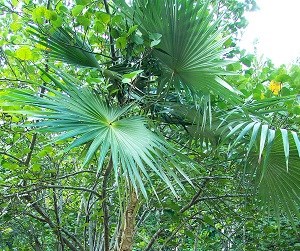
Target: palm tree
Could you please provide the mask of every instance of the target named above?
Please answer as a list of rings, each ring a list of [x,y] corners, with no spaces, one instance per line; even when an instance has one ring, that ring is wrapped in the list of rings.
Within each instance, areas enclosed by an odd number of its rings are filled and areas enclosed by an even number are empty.
[[[39,26],[31,26],[32,40],[46,47],[46,55],[51,59],[80,67],[97,69],[117,90],[118,96],[110,92],[109,98],[102,95],[94,88],[85,86],[76,78],[48,63],[56,76],[40,69],[54,84],[46,89],[48,93],[40,97],[31,92],[20,90],[11,90],[4,96],[7,101],[39,108],[39,110],[17,111],[39,120],[30,126],[42,132],[49,132],[56,136],[55,141],[74,139],[66,151],[82,145],[86,146],[84,165],[97,158],[98,170],[108,177],[113,171],[117,187],[121,187],[120,183],[125,184],[129,195],[122,225],[119,230],[120,240],[117,245],[120,250],[131,250],[134,224],[128,224],[134,220],[138,202],[141,198],[140,193],[147,199],[150,188],[156,195],[158,191],[152,177],[156,174],[177,197],[179,192],[178,187],[185,189],[180,177],[192,183],[182,165],[188,163],[190,168],[194,168],[194,161],[188,159],[177,151],[172,144],[167,143],[164,137],[169,134],[154,122],[159,121],[165,124],[175,124],[183,130],[188,140],[194,140],[211,151],[217,152],[224,147],[229,148],[232,155],[239,155],[241,160],[240,165],[245,168],[245,177],[254,184],[263,203],[279,217],[281,208],[292,220],[294,213],[299,217],[300,169],[300,143],[297,133],[289,129],[278,126],[268,119],[275,113],[285,111],[285,103],[293,101],[295,97],[273,98],[260,101],[245,101],[244,97],[233,87],[224,81],[224,76],[229,74],[224,67],[228,63],[224,58],[228,51],[222,47],[226,37],[222,38],[224,28],[219,27],[221,18],[215,19],[214,10],[208,11],[210,7],[209,1],[169,0],[135,0],[130,7],[124,0],[118,0],[111,6],[135,26],[150,44],[144,57],[129,59],[120,53],[112,61],[108,67],[97,61],[96,55],[86,41],[69,28],[59,28],[49,34],[47,27]],[[108,222],[104,222],[104,250],[109,251]],[[107,191],[103,185],[103,212],[107,215]],[[228,108],[222,109],[212,99],[225,101]],[[276,111],[269,109],[277,107]]]

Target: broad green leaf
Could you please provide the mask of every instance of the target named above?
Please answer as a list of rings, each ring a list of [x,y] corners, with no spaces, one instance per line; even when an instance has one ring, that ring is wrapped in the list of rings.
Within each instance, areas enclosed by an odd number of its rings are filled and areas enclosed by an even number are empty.
[[[231,137],[233,134],[237,132],[240,128],[244,126],[246,122],[243,122],[243,123],[236,125],[234,128],[230,129],[230,133],[225,137],[227,138]]]
[[[117,26],[121,24],[123,20],[122,16],[120,15],[117,15],[113,16],[113,17],[111,21],[111,25],[113,25]]]
[[[261,178],[260,183],[264,176],[264,175],[266,171],[267,165],[269,161],[269,157],[271,152],[275,137],[276,133],[275,134],[275,130],[269,129],[268,131],[268,135],[267,148],[265,152],[265,154],[263,162]]]
[[[45,15],[45,13],[47,10],[44,6],[41,6],[37,7],[33,10],[32,15],[32,17],[33,21],[39,24],[42,24],[43,23],[43,19]]]
[[[97,11],[96,16],[102,23],[107,24],[109,23],[111,18],[110,15],[104,12],[98,12]]]
[[[41,170],[41,165],[39,164],[33,164],[31,168],[32,171],[35,172],[40,172]]]
[[[98,21],[97,20],[93,28],[96,33],[101,33],[105,32],[106,28],[106,27],[102,22]]]
[[[14,21],[16,22],[11,23],[10,27],[13,31],[17,31],[21,29],[22,25],[22,23],[18,21]]]
[[[151,47],[155,47],[157,45],[162,41],[160,40],[155,40],[151,41],[150,45]]]
[[[32,40],[38,43],[48,49],[47,54],[53,59],[65,62],[71,64],[79,65],[83,67],[90,67],[99,69],[100,66],[93,53],[90,46],[79,37],[80,36],[67,28],[60,28],[56,29],[54,33],[50,33],[42,27],[37,28],[37,27],[32,26],[33,31],[29,31],[33,36]]]
[[[127,33],[127,36],[129,36],[137,30],[138,26],[139,25],[135,25],[131,27],[130,27]]]
[[[84,16],[77,16],[77,19],[76,19],[79,24],[83,26],[84,26],[84,27],[86,30],[89,26],[91,22],[92,21],[88,18]]]
[[[131,81],[135,79],[139,74],[143,72],[143,70],[137,70],[139,71],[134,71],[130,73],[124,74],[123,77],[122,83],[124,79],[129,79]]]
[[[50,10],[46,10],[45,13],[45,18],[48,20],[55,20],[53,21],[57,20],[57,15],[55,11]]]
[[[253,127],[256,123],[257,122],[252,122],[246,126],[241,132],[232,145],[232,147],[246,135]]]
[[[62,26],[63,22],[63,18],[61,16],[57,16],[57,19],[53,20],[50,20],[50,21],[54,28],[58,28]]]
[[[19,3],[19,0],[11,0],[12,5],[15,7],[17,7]]]
[[[125,49],[127,44],[127,38],[125,37],[119,37],[116,41],[116,47],[119,49]]]
[[[248,148],[247,155],[248,156],[256,140],[261,124],[260,123],[256,123],[253,127],[252,133]]]
[[[20,47],[20,48],[16,50],[16,57],[22,60],[29,61],[27,60],[31,60],[33,59],[33,55],[31,50],[29,46],[24,46]]]
[[[223,70],[223,67],[228,64],[222,57],[226,52],[223,48],[223,44],[228,38],[220,39],[222,31],[220,24],[221,20],[215,20],[214,10],[208,13],[209,0],[204,3],[196,2],[192,4],[187,0],[180,1],[166,0],[157,0],[155,3],[144,0],[134,0],[132,5],[125,9],[129,16],[132,15],[132,19],[139,27],[144,36],[149,36],[152,41],[151,46],[155,46],[154,55],[162,64],[164,68],[164,74],[161,81],[167,85],[172,85],[177,89],[184,88],[197,95],[205,93],[214,93],[233,103],[238,102],[238,97],[235,90],[223,80],[222,82],[218,76],[229,74]],[[124,2],[116,1],[124,8],[125,8]]]
[[[71,11],[73,16],[75,17],[79,16],[85,7],[84,5],[77,5],[71,10],[73,11]]]
[[[271,137],[275,140],[270,140],[270,134],[271,132],[275,133],[275,130],[270,130],[268,136],[269,140],[267,150],[269,155],[267,161],[264,161],[263,167],[256,162],[256,157],[253,157],[249,164],[257,171],[256,176],[260,178],[258,180],[257,178],[259,195],[262,200],[263,206],[276,213],[279,218],[282,210],[292,222],[294,220],[293,214],[299,217],[299,206],[300,202],[299,198],[300,186],[300,159],[296,145],[289,141],[289,167],[288,172],[286,166],[286,158],[284,150],[284,143],[282,139],[282,133],[274,137],[274,135]],[[273,141],[272,147],[269,147],[271,141]]]

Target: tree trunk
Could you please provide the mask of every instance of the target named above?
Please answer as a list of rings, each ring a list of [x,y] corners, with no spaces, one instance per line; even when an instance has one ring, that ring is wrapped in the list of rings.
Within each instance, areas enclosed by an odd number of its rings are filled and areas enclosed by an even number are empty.
[[[119,251],[131,251],[132,249],[134,233],[135,223],[135,217],[137,212],[136,208],[137,210],[138,201],[136,193],[133,188],[131,193],[131,197],[128,205],[126,210],[124,214],[124,221],[121,238],[120,244]]]

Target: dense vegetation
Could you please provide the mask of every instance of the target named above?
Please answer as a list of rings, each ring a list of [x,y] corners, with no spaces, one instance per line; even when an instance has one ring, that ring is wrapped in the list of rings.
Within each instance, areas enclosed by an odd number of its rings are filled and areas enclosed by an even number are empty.
[[[247,23],[244,14],[257,8],[254,0],[195,1],[191,0],[135,0],[131,1],[51,0],[0,0],[0,97],[0,250],[68,251],[153,250],[169,251],[174,250],[300,250],[299,234],[300,154],[299,128],[300,124],[300,65],[296,62],[291,66],[275,67],[270,60],[263,60],[255,54],[248,54],[236,46]]]

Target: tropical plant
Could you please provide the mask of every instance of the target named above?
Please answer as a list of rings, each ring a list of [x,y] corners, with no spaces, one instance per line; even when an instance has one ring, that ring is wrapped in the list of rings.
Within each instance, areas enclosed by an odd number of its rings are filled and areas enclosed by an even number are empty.
[[[0,163],[3,177],[3,214],[15,228],[20,219],[8,216],[22,213],[31,220],[22,222],[22,229],[30,229],[29,241],[34,250],[147,250],[199,250],[200,244],[208,239],[206,250],[226,248],[240,250],[247,245],[239,233],[245,233],[251,219],[260,220],[252,211],[267,209],[280,221],[282,212],[297,227],[294,217],[299,217],[300,165],[299,117],[296,67],[289,76],[288,70],[268,68],[270,73],[253,68],[255,56],[242,55],[239,62],[228,61],[232,54],[228,34],[235,27],[219,13],[222,9],[218,3],[206,1],[172,0],[134,0],[129,4],[124,0],[96,2],[83,0],[70,3],[71,11],[61,2],[54,4],[49,1],[47,7],[36,6],[30,1],[23,4],[30,12],[31,18],[13,16],[12,31],[21,32],[17,27],[18,22],[30,20],[24,40],[36,49],[22,45],[16,52],[12,66],[9,61],[10,53],[6,49],[4,70],[10,72],[0,93],[1,97],[3,138]],[[43,239],[39,232],[45,222],[56,238]],[[274,93],[268,86],[269,82],[280,82],[284,85]],[[25,67],[25,73],[13,70]],[[15,234],[6,228],[7,236]],[[245,71],[257,73],[253,77]],[[21,150],[28,144],[28,151]],[[66,216],[75,212],[70,219]],[[10,186],[4,179],[10,180]],[[23,206],[14,207],[18,203]]]
[[[62,92],[64,93],[45,87],[48,93],[40,97],[32,93],[16,90],[12,90],[8,92],[6,100],[22,105],[32,105],[44,109],[40,111],[25,110],[11,111],[29,115],[33,114],[35,119],[39,119],[39,122],[32,124],[35,128],[41,128],[40,131],[45,131],[57,134],[62,133],[52,142],[63,140],[76,138],[66,150],[85,144],[89,145],[87,151],[83,165],[89,163],[93,157],[97,155],[98,150],[100,151],[98,159],[98,171],[103,172],[103,164],[109,151],[110,153],[110,163],[107,168],[114,168],[116,182],[118,183],[119,178],[125,177],[138,193],[138,188],[147,199],[147,194],[141,174],[152,184],[149,174],[145,167],[145,164],[166,183],[176,196],[175,190],[165,172],[175,179],[181,187],[183,187],[179,179],[175,174],[173,170],[178,170],[188,179],[186,175],[176,165],[175,161],[169,160],[168,163],[169,167],[164,171],[162,167],[163,157],[173,155],[166,147],[167,143],[145,127],[145,121],[140,117],[125,117],[131,107],[116,108],[105,105],[99,96],[87,87],[80,88],[74,84],[78,81],[70,75],[57,70],[57,74],[65,81],[65,86],[45,72]]]

